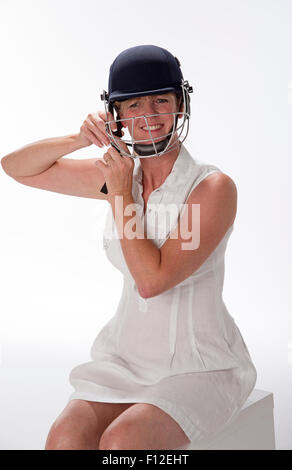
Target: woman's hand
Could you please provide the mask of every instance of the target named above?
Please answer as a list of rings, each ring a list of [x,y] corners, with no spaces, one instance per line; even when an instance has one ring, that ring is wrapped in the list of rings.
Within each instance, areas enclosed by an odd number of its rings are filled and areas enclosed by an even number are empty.
[[[84,121],[81,127],[80,126],[79,140],[83,143],[85,147],[94,144],[101,148],[105,145],[109,145],[110,141],[106,133],[105,125],[106,119],[106,113],[101,111],[95,113],[90,113]],[[113,132],[117,130],[117,126],[115,122],[110,125]],[[110,121],[114,120],[113,114],[108,113],[108,120]]]
[[[134,164],[133,158],[121,155],[112,145],[104,155],[102,159],[97,159],[96,164],[101,170],[104,176],[108,191],[108,198],[114,197],[116,195],[132,195],[132,184]],[[124,151],[130,155],[127,145],[120,139],[116,137]]]

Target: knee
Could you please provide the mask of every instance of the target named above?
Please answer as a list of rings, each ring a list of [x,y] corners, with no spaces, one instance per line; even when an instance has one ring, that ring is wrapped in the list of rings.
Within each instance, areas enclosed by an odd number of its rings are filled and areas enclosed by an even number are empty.
[[[51,427],[48,434],[45,445],[45,450],[67,450],[72,449],[73,444],[76,440],[76,436],[74,436],[73,429],[69,425],[69,423],[63,422],[59,422],[55,421]]]
[[[86,448],[87,449],[97,449],[97,435],[96,431],[97,425],[95,416],[92,416],[91,409],[89,413],[87,403],[76,400],[72,400],[54,422],[49,431],[45,445],[45,450],[69,450]]]
[[[69,419],[64,419],[55,421],[49,431],[45,445],[45,450],[98,450],[98,437],[96,432],[88,425],[81,422],[74,422]]]
[[[80,432],[78,426],[75,427],[72,422],[65,420],[60,422],[55,422],[50,429],[45,445],[45,450],[71,450],[94,449],[98,449],[97,441],[94,436],[86,432],[82,432],[82,426]]]
[[[46,441],[45,446],[45,450],[55,450],[62,449],[64,435],[64,431],[61,426],[54,423],[50,429]]]
[[[129,444],[129,437],[125,431],[125,430],[110,429],[106,429],[102,435],[101,436],[99,443],[99,450],[128,450],[130,449]]]
[[[71,423],[65,422],[67,423],[54,423],[51,428],[47,437],[45,445],[45,450],[98,450],[98,441],[97,437],[94,433],[83,430],[84,429],[79,430],[78,425],[76,429]]]

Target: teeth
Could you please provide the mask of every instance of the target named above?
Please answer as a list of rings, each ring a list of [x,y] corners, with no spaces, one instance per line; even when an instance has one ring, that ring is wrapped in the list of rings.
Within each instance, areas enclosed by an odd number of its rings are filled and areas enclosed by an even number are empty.
[[[155,130],[162,127],[162,125],[156,125],[154,126],[149,126],[150,131],[151,130]],[[148,128],[146,127],[142,127],[143,130],[148,130]]]

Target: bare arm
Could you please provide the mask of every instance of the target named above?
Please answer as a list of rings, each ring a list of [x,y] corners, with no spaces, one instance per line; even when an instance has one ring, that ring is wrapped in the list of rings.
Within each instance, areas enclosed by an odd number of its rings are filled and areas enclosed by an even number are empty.
[[[34,142],[24,146],[8,154],[1,159],[1,163],[4,170],[10,177],[22,177],[39,175],[47,170],[59,159],[64,156],[82,148],[87,147],[94,144],[101,148],[105,145],[109,145],[109,141],[105,129],[105,123],[106,117],[104,112],[90,113],[84,121],[80,129],[80,133],[72,134],[62,137],[57,137],[49,138]],[[116,130],[116,125],[113,125],[111,129]],[[113,121],[113,116],[109,112],[109,116]]]
[[[125,216],[125,209],[128,204],[135,204],[132,196],[123,197],[121,207],[116,210],[114,196],[109,196],[109,201],[112,207],[114,216],[120,231],[120,243],[128,267],[136,283],[137,289],[141,297],[146,298],[154,297],[182,282],[199,268],[215,249],[233,223],[236,215],[237,201],[237,190],[233,180],[226,174],[213,174],[207,176],[192,192],[186,203],[187,209],[178,222],[178,230],[174,229],[169,237],[159,250],[150,238],[149,240],[144,229],[144,225],[139,217],[137,217],[137,236],[131,238],[127,236],[128,223],[132,216]],[[200,204],[200,223],[193,219],[192,204]],[[186,228],[191,238],[190,242],[185,240]],[[199,245],[195,246],[198,239],[198,229],[199,231]],[[186,243],[188,248],[183,248]]]
[[[31,143],[22,147],[17,150],[12,152],[1,159],[1,163],[4,170],[8,175],[13,177],[24,176],[32,176],[40,174],[49,168],[60,158],[81,148],[88,146],[80,137],[78,133],[66,136],[49,138]]]
[[[79,134],[72,134],[67,136],[50,138],[31,143],[5,156],[1,160],[1,164],[6,174],[22,184],[37,188],[69,195],[81,197],[101,199],[107,199],[107,195],[101,192],[100,190],[104,183],[104,177],[102,172],[95,164],[96,158],[78,160],[69,158],[60,158],[66,155],[84,147],[94,144],[101,148],[105,145],[109,145],[109,141],[105,131],[105,121],[106,117],[104,112],[90,113],[81,126]]]

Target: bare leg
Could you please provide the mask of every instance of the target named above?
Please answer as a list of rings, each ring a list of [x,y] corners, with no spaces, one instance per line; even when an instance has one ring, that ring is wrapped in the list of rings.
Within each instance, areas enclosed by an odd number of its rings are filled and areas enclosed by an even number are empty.
[[[99,447],[100,450],[148,450],[177,449],[190,443],[190,441],[178,423],[169,415],[158,407],[151,404],[141,403],[136,403],[120,415],[108,425],[101,437]]]
[[[97,402],[76,399],[72,399],[57,418],[50,429],[45,446],[45,450],[98,450],[100,437],[109,424],[124,411],[134,403],[124,403],[126,404]]]

